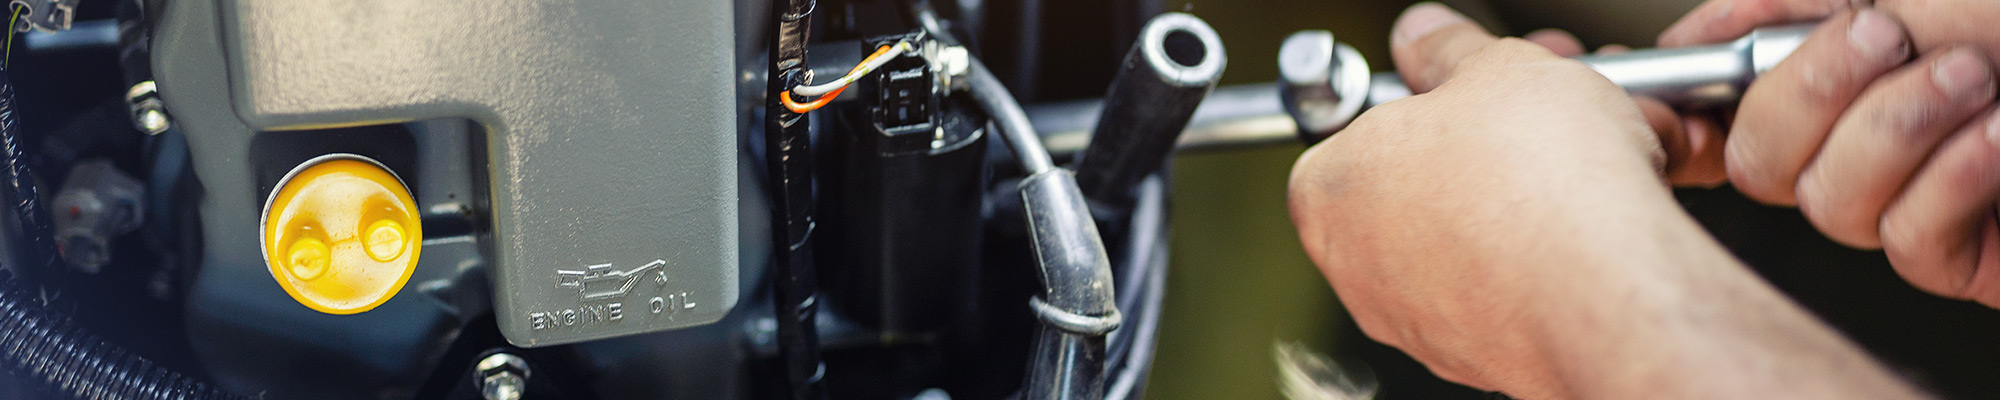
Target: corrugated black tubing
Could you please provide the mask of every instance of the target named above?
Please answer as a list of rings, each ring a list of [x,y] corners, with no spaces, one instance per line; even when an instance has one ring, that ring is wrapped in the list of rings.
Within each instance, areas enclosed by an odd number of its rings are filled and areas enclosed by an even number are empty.
[[[46,308],[39,296],[17,284],[11,273],[0,271],[0,365],[21,380],[40,385],[47,393],[69,399],[198,400],[240,399],[162,367],[84,331],[68,319]],[[55,263],[57,256],[49,217],[41,208],[35,193],[33,174],[24,157],[13,86],[4,71],[0,71],[0,150],[5,176],[15,208],[34,253],[30,258],[36,262]]]
[[[0,271],[0,360],[4,360],[4,367],[20,380],[39,385],[46,393],[68,399],[195,400],[242,399],[162,367],[84,331],[68,320],[45,309],[37,297],[17,285],[9,273]]]

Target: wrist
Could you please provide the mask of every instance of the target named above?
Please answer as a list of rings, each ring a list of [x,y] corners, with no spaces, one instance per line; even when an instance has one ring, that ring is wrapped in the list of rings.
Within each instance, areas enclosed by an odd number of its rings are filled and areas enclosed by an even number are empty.
[[[1560,390],[1573,398],[1623,398],[1641,394],[1660,395],[1671,398],[1699,398],[1698,393],[1670,388],[1665,383],[1692,385],[1703,384],[1686,373],[1700,369],[1699,360],[1711,357],[1694,354],[1712,349],[1715,307],[1738,302],[1714,296],[1756,292],[1734,287],[1748,281],[1760,285],[1760,279],[1746,271],[1674,202],[1664,188],[1656,196],[1628,198],[1624,212],[1586,215],[1578,235],[1589,238],[1566,261],[1560,275],[1547,280],[1555,286],[1543,292],[1552,294],[1538,308],[1547,312],[1534,324],[1536,344],[1552,375],[1565,386]]]
[[[1568,282],[1577,302],[1543,320],[1540,348],[1566,394],[1576,398],[1919,398],[1923,397],[1884,369],[1869,356],[1741,264],[1678,208],[1651,216],[1651,222],[1615,228],[1643,234],[1626,238],[1628,245],[1578,258],[1577,279]]]

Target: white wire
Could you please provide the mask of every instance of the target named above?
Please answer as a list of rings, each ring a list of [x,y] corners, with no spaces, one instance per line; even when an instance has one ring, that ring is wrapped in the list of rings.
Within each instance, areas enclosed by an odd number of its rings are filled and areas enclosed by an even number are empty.
[[[898,42],[888,53],[870,60],[866,63],[859,66],[845,76],[833,81],[816,85],[801,86],[791,89],[792,93],[797,96],[807,98],[822,96],[833,91],[852,84],[903,53],[915,49],[909,41]]]

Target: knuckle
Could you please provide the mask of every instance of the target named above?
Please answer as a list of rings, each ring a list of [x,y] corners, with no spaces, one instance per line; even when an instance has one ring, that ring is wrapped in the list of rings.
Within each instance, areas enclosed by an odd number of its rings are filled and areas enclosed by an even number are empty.
[[[1724,148],[1724,168],[1729,182],[1743,195],[1762,204],[1778,206],[1793,205],[1793,188],[1769,169],[1768,164],[1756,155],[1751,145],[1747,143],[1740,132],[1739,136],[1731,138]]]
[[[1797,202],[1800,210],[1816,228],[1831,239],[1848,246],[1858,248],[1871,248],[1879,246],[1880,239],[1875,235],[1879,230],[1876,224],[1880,217],[1880,209],[1868,206],[1864,197],[1866,188],[1850,185],[1836,186],[1828,182],[1826,175],[1815,168],[1803,174],[1797,185]]]
[[[1510,53],[1532,51],[1538,50],[1546,52],[1546,48],[1525,39],[1517,37],[1504,37],[1496,40],[1488,46],[1489,50],[1506,52]]]
[[[1949,107],[1945,102],[1928,103],[1920,101],[1916,103],[1897,105],[1886,104],[1872,107],[1868,117],[1876,122],[1870,124],[1877,126],[1903,148],[1932,143],[1944,129],[1939,129],[1945,119],[1942,111]],[[1935,102],[1934,98],[1923,98]]]
[[[1826,63],[1810,62],[1800,64],[1795,75],[1789,81],[1780,81],[1780,84],[1788,83],[1798,103],[1805,106],[1817,109],[1837,109],[1844,108],[1850,100],[1849,87],[1860,86],[1859,78],[1848,81],[1837,79],[1839,75],[1826,69],[1839,68],[1840,63]]]
[[[1914,287],[1938,296],[1956,299],[1965,299],[1969,297],[1966,291],[1972,276],[1969,266],[1964,267],[1956,266],[1938,255],[1945,249],[1926,246],[1911,248],[1899,246],[1885,249],[1894,270]]]
[[[1383,326],[1386,322],[1376,318],[1363,318],[1360,312],[1355,312],[1356,325],[1363,331],[1364,335],[1370,339],[1388,346],[1400,348],[1404,347],[1400,338],[1391,327]]]
[[[1878,228],[1878,234],[1881,239],[1886,253],[1894,249],[1903,249],[1923,242],[1925,233],[1912,227],[1902,212],[1901,205],[1892,205],[1890,209],[1885,212]]]
[[[1813,197],[1800,196],[1799,208],[1814,227],[1830,239],[1840,244],[1859,249],[1870,249],[1876,247],[1879,240],[1872,235],[1876,230],[1863,214],[1848,207],[1836,207],[1824,201],[1815,201]]]
[[[1331,206],[1333,200],[1329,199],[1341,185],[1342,174],[1332,155],[1333,146],[1315,146],[1297,160],[1287,182],[1287,201],[1289,210],[1300,237],[1301,244],[1311,258],[1324,267],[1329,265],[1326,250],[1327,225],[1338,216],[1330,215],[1340,210]]]
[[[1938,296],[1956,299],[1969,299],[1976,294],[1969,292],[1976,270],[1977,259],[1970,259],[1955,251],[1963,239],[1946,230],[1950,227],[1916,225],[1896,215],[1892,215],[1882,221],[1882,235],[1885,254],[1896,273],[1914,287]]]
[[[1446,363],[1432,362],[1424,362],[1428,370],[1441,379],[1459,384],[1477,388],[1484,388],[1486,385],[1474,379],[1472,374],[1466,372],[1455,366],[1443,365]]]
[[[1511,64],[1539,57],[1556,58],[1551,52],[1540,45],[1518,37],[1506,37],[1498,39],[1471,53],[1466,60],[1466,65]]]

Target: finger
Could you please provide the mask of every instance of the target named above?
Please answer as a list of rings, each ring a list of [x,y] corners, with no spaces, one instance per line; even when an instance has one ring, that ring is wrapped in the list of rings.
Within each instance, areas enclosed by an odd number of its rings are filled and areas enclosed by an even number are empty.
[[[1708,188],[1716,187],[1729,181],[1724,161],[1724,146],[1727,137],[1726,132],[1714,119],[1704,116],[1686,116],[1682,121],[1689,147],[1689,153],[1679,165],[1669,170],[1668,181],[1676,186]]]
[[[1406,11],[1396,24],[1391,42],[1392,55],[1402,78],[1414,93],[1428,92],[1443,82],[1462,59],[1498,39],[1478,25],[1447,7],[1437,3],[1427,2],[1417,4]]]
[[[1667,176],[1671,176],[1679,163],[1691,153],[1691,148],[1682,119],[1675,111],[1664,103],[1650,97],[1633,97],[1648,125],[1657,134],[1665,159],[1662,172]]]
[[[1838,242],[1860,248],[1880,247],[1879,228],[1881,212],[1944,138],[1960,129],[1969,119],[1988,108],[1993,101],[1995,88],[1988,62],[1976,50],[1962,48],[1931,56],[1884,76],[1868,88],[1837,122],[1820,151],[1800,176],[1797,194],[1801,210],[1819,230]]]
[[[1912,180],[1901,196],[1891,204],[1882,219],[1881,238],[1888,257],[1898,274],[1920,289],[1946,297],[1978,300],[1990,306],[2000,307],[2000,231],[1996,231],[1995,206],[2000,197],[2000,115],[1988,113],[1945,142]]]
[[[1758,27],[1789,22],[1801,22],[1826,18],[1839,12],[1871,4],[1873,0],[1711,0],[1702,4],[1665,30],[1657,40],[1660,47],[1680,47],[1693,45],[1726,42],[1744,35]]]
[[[1696,116],[1682,116],[1663,103],[1651,98],[1635,98],[1649,124],[1660,137],[1662,147],[1668,157],[1665,165],[1664,176],[1670,184],[1679,187],[1715,187],[1727,181],[1727,175],[1723,165],[1722,150],[1725,139],[1723,131],[1712,119]],[[1632,50],[1627,46],[1616,44],[1601,46],[1595,54],[1600,55],[1614,55],[1626,53]]]
[[[1835,18],[1817,28],[1792,55],[1752,84],[1743,97],[1725,148],[1726,165],[1731,182],[1750,198],[1769,204],[1796,205],[1795,186],[1798,174],[1822,145],[1827,133],[1839,116],[1868,85],[1882,74],[1903,63],[1910,51],[1900,25],[1885,14],[1874,11],[1864,11]]]
[[[1664,103],[1648,97],[1635,97],[1634,100],[1648,124],[1658,136],[1665,158],[1663,173],[1668,182],[1676,186],[1712,187],[1726,180],[1721,161],[1721,132],[1707,118],[1683,117]]]
[[[1995,35],[1992,25],[1993,21],[2000,21],[2000,7],[1992,6],[1992,1],[1883,1],[1879,8],[1896,16],[1899,20],[1912,22],[1908,27],[1914,46],[1920,53],[1927,53],[1941,48],[1966,45],[1979,45],[1985,48],[1989,57],[2000,58],[2000,35]]]
[[[1585,50],[1581,42],[1574,35],[1562,30],[1549,28],[1537,30],[1522,37],[1524,39],[1537,44],[1562,57],[1573,57],[1583,54]]]
[[[1725,131],[1710,118],[1703,116],[1676,116],[1676,121],[1683,133],[1674,138],[1679,142],[1670,157],[1665,176],[1670,184],[1679,187],[1713,188],[1727,182],[1728,178],[1723,159],[1723,148],[1726,141]]]

